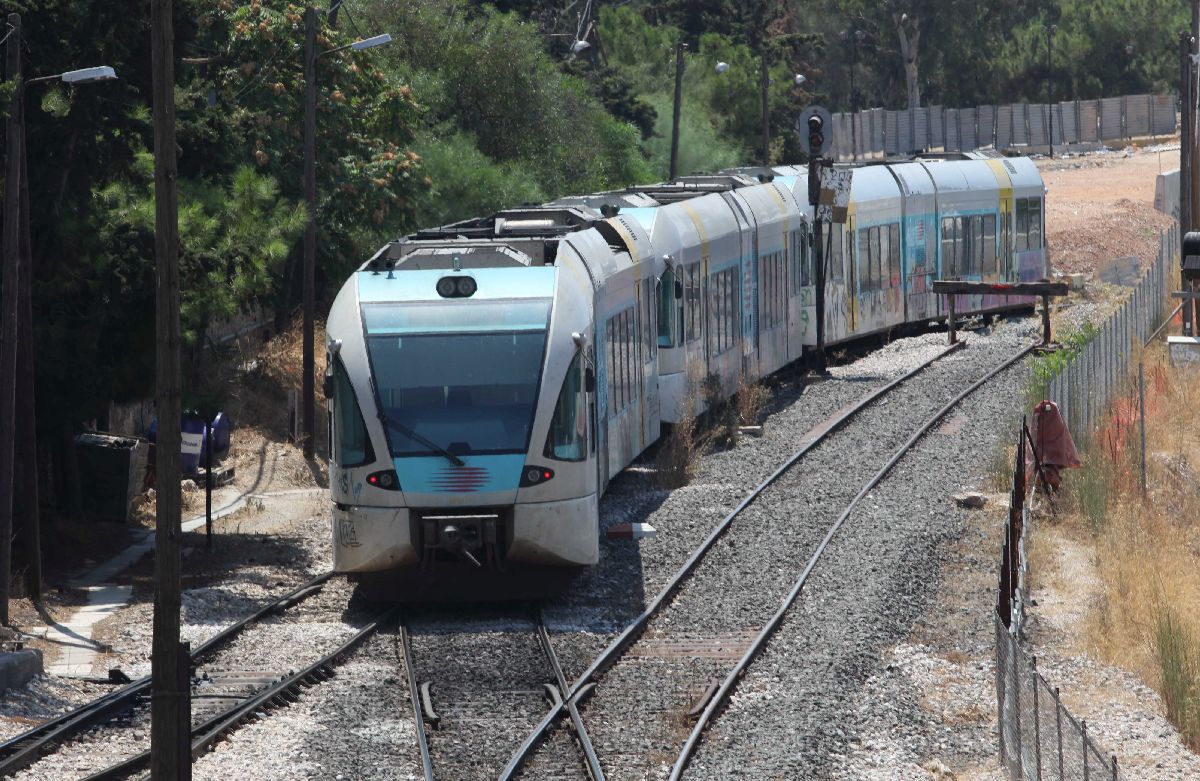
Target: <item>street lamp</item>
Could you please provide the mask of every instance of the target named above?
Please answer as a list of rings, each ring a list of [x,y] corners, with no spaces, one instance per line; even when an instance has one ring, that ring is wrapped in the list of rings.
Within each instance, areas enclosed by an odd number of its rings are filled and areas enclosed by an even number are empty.
[[[1053,37],[1057,31],[1057,25],[1053,24],[1045,28],[1046,36],[1047,64],[1046,91],[1047,93],[1047,104],[1049,112],[1049,136],[1048,140],[1049,146],[1049,156],[1052,160],[1054,156],[1053,145],[1053,108],[1051,87],[1052,71],[1052,43]]]
[[[28,183],[24,119],[25,89],[29,84],[58,80],[74,85],[116,79],[115,70],[103,65],[23,81],[21,57],[21,17],[16,13],[8,15],[6,78],[15,81],[6,128],[3,270],[4,287],[0,307],[0,320],[4,337],[0,355],[0,473],[0,624],[9,625],[8,595],[11,567],[11,539],[18,436],[25,444],[22,459],[31,470],[36,459],[33,427],[34,407],[31,285],[32,275],[28,231]],[[41,599],[40,556],[34,499],[33,521],[26,537],[31,555],[26,580],[28,593],[36,599]]]
[[[306,8],[304,156],[304,183],[307,218],[304,239],[303,297],[303,373],[302,384],[303,406],[303,451],[306,458],[313,458],[315,441],[315,374],[314,335],[316,226],[316,174],[315,169],[316,103],[316,64],[318,57],[346,50],[360,51],[389,43],[392,39],[389,34],[381,34],[322,52],[316,53],[316,7],[310,6]]]

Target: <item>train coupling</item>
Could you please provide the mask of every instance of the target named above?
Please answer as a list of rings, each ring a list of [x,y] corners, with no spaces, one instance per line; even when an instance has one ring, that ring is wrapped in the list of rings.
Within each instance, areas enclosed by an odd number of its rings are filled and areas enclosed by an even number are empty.
[[[437,558],[438,552],[448,553],[477,567],[482,568],[481,558],[489,562],[497,561],[501,519],[498,513],[484,514],[424,515],[421,520],[423,558],[426,563]]]

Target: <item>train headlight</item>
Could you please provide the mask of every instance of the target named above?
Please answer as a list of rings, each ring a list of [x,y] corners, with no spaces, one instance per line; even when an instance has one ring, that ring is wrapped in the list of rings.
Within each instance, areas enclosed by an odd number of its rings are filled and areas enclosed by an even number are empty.
[[[526,465],[523,470],[521,479],[519,483],[520,487],[527,487],[544,483],[554,478],[554,471],[546,467],[531,465]]]
[[[436,285],[436,290],[439,295],[445,298],[460,297],[471,297],[477,290],[477,282],[470,276],[449,276],[439,279]]]
[[[387,470],[379,472],[373,473],[367,476],[367,482],[374,487],[380,488],[386,490],[400,490],[398,478],[394,470]]]

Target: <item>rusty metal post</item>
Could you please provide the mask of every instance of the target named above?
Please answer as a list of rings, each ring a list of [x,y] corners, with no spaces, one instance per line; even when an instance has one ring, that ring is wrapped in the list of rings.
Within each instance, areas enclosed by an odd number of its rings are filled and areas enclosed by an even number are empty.
[[[1081,719],[1081,735],[1083,754],[1083,777],[1084,781],[1089,781],[1090,777],[1087,726],[1086,719]]]
[[[1033,691],[1034,732],[1035,742],[1036,772],[1036,781],[1042,781],[1042,764],[1040,740],[1040,715],[1039,708],[1038,675],[1036,665],[1036,656],[1031,656],[1031,680]]]
[[[1143,497],[1147,494],[1146,436],[1145,427],[1145,403],[1144,380],[1144,364],[1139,361],[1138,370],[1139,408],[1140,426],[1140,444],[1141,458],[1140,462],[1141,490]]]
[[[213,448],[212,437],[212,427],[206,423],[205,428],[205,443],[206,462],[205,466],[206,474],[205,483],[206,505],[206,547],[210,552],[213,546],[212,531],[212,490],[213,486],[212,463],[212,452]]]
[[[1055,714],[1057,739],[1058,775],[1059,780],[1064,778],[1064,753],[1061,718],[1062,708],[1059,687],[1054,687]]]
[[[1043,329],[1043,345],[1048,345],[1051,340],[1050,309],[1049,311],[1049,295],[1043,294],[1042,299],[1043,309],[1042,313]]]
[[[948,329],[948,344],[952,345],[957,342],[955,327],[955,300],[956,296],[953,294],[948,295],[948,317],[947,321]]]

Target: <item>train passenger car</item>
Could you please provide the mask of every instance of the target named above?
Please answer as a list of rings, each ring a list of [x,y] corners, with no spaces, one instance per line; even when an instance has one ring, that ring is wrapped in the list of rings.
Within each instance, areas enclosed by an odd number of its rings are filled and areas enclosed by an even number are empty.
[[[330,400],[334,568],[361,581],[372,594],[420,600],[458,595],[447,584],[480,589],[473,596],[542,591],[550,574],[596,563],[599,554],[598,500],[609,481],[657,439],[663,426],[702,408],[701,384],[727,395],[803,356],[815,343],[815,257],[825,258],[826,343],[834,344],[941,317],[942,304],[927,291],[935,277],[1021,281],[1045,276],[1041,181],[1031,161],[971,155],[857,168],[846,222],[824,225],[825,247],[811,247],[813,213],[807,202],[807,172],[802,168],[745,169],[614,192],[569,197],[412,234],[388,244],[345,282],[328,316],[326,393]],[[1023,300],[991,298],[957,302],[963,315],[1026,305]]]

